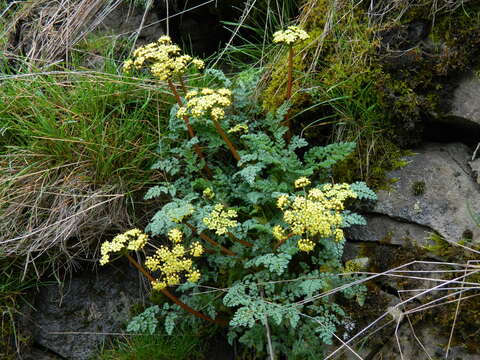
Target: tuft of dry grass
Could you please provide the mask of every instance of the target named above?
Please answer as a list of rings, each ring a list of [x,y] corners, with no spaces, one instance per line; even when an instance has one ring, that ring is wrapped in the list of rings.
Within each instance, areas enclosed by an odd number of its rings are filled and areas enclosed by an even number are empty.
[[[3,256],[24,256],[31,262],[55,247],[54,256],[62,256],[71,259],[81,255],[85,256],[95,250],[98,239],[115,229],[119,231],[131,226],[125,198],[125,190],[112,185],[94,186],[84,172],[89,170],[85,162],[72,163],[54,167],[45,162],[31,166],[31,159],[40,156],[26,153],[0,157],[0,209],[3,219],[0,223],[0,233],[3,234],[0,244]]]
[[[111,12],[123,2],[119,0],[108,1],[102,0],[61,0],[57,1],[49,0],[39,0],[18,4],[19,9],[15,11],[5,29],[0,34],[0,38],[10,38],[6,54],[14,57],[21,56],[28,60],[28,63],[37,65],[50,65],[69,56],[73,46],[83,39],[97,27],[105,18]]]

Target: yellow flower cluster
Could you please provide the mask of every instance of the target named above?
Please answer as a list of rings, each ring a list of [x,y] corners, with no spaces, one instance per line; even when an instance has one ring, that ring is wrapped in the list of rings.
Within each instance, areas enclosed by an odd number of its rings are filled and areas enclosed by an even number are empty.
[[[148,68],[153,75],[161,80],[168,80],[174,76],[182,74],[188,66],[192,65],[198,69],[204,68],[204,63],[203,61],[181,53],[181,49],[177,45],[173,44],[169,36],[162,36],[157,42],[151,43],[136,49],[133,54],[133,60],[129,59],[124,62],[123,70],[128,73],[132,68],[139,69],[145,66]]]
[[[201,275],[199,271],[193,267],[193,261],[187,256],[197,257],[201,256],[204,252],[202,245],[198,242],[194,242],[188,250],[180,243],[182,239],[183,235],[181,231],[177,229],[171,229],[168,234],[168,238],[173,244],[172,248],[165,246],[158,248],[153,256],[148,256],[145,261],[145,265],[150,271],[154,272],[158,271],[160,276],[156,280],[152,282],[152,287],[156,290],[161,290],[169,286],[178,285],[182,281],[182,277],[191,282],[197,282]]]
[[[277,207],[281,209],[282,210],[284,210],[289,206],[290,202],[289,197],[286,195],[281,195],[277,200]]]
[[[200,92],[195,90],[189,91],[185,97],[187,102],[184,106],[180,107],[177,113],[177,117],[181,118],[182,116],[190,115],[198,118],[209,114],[213,120],[217,120],[222,119],[225,115],[224,108],[230,106],[232,102],[231,98],[232,94],[230,90],[223,88],[216,90],[207,88],[203,88]]]
[[[311,182],[308,178],[304,177],[300,177],[294,182],[294,186],[296,189],[305,187],[311,184]]]
[[[204,188],[202,195],[203,193],[203,196],[207,199],[212,200],[215,196],[215,194],[213,190],[209,187],[205,189]]]
[[[272,229],[272,235],[279,241],[283,241],[287,239],[287,237],[283,228],[279,225],[275,225]]]
[[[232,209],[225,209],[224,205],[220,204],[216,204],[213,210],[208,217],[203,218],[203,223],[211,230],[215,230],[217,235],[222,235],[227,233],[229,228],[237,226],[238,222],[234,220],[237,216],[236,210]]]
[[[313,250],[315,246],[315,243],[312,241],[308,239],[300,239],[299,241],[298,239],[297,245],[300,251],[309,252]]]
[[[289,26],[286,30],[280,31],[275,32],[273,35],[273,42],[276,43],[284,43],[290,45],[299,40],[301,41],[305,40],[309,38],[309,36],[305,31],[301,29],[297,26]]]
[[[348,184],[326,184],[321,189],[315,188],[309,190],[306,196],[297,196],[291,200],[285,195],[280,196],[277,200],[277,205],[283,212],[283,219],[287,224],[292,234],[302,236],[302,239],[298,240],[297,245],[300,250],[307,252],[313,250],[315,244],[311,239],[315,237],[328,238],[334,238],[337,242],[344,238],[343,230],[339,228],[341,227],[343,220],[341,212],[344,208],[344,203],[347,198],[357,198],[356,193],[351,190]],[[279,230],[276,230],[277,234],[281,234]],[[302,179],[301,184],[306,183]]]
[[[246,124],[238,124],[228,130],[228,133],[248,133],[248,125]]]
[[[133,250],[133,251],[142,249],[148,241],[148,236],[138,229],[131,229],[124,233],[116,236],[111,241],[107,241],[102,244],[101,249],[101,254],[100,265],[104,265],[110,261],[110,254],[118,252],[124,249]]]

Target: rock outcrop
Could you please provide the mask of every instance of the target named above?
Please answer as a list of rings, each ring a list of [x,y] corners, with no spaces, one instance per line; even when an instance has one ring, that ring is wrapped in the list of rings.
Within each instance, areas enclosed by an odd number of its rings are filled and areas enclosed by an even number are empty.
[[[66,359],[75,360],[84,360],[91,359],[108,335],[124,331],[124,325],[131,319],[131,307],[142,302],[143,294],[141,281],[137,271],[125,265],[122,269],[112,267],[100,269],[95,275],[89,272],[74,275],[61,288],[57,285],[51,285],[42,288],[36,299],[36,310],[31,317],[34,325],[33,334],[33,342]]]
[[[476,225],[472,215],[480,212],[480,188],[468,163],[471,157],[471,152],[469,148],[461,143],[441,144],[435,144],[429,143],[415,150],[416,154],[407,158],[408,165],[389,174],[390,177],[397,179],[390,190],[378,192],[378,201],[371,213],[367,214],[368,225],[364,227],[356,227],[349,232],[349,237],[354,240],[387,243],[403,246],[422,246],[428,244],[428,238],[434,231],[450,242],[458,242],[464,239],[480,243],[480,230]]]

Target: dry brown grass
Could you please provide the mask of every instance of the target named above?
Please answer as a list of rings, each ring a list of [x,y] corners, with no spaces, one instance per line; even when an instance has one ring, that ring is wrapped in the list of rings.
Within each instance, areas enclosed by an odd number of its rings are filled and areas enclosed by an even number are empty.
[[[67,164],[51,168],[46,163],[38,165],[36,171],[24,167],[28,164],[26,157],[36,156],[28,153],[23,159],[16,154],[15,158],[3,157],[0,161],[0,199],[2,218],[0,225],[0,248],[4,256],[25,256],[28,263],[32,263],[40,256],[48,252],[50,256],[74,259],[96,251],[98,239],[114,231],[122,231],[131,225],[123,190],[110,185],[94,186],[84,172],[88,169],[81,163]]]
[[[122,1],[118,0],[109,1],[101,0],[38,0],[22,4],[19,10],[15,11],[4,32],[0,37],[10,38],[8,52],[9,56],[24,56],[30,64],[41,65],[48,65],[67,57],[73,46],[94,30]]]

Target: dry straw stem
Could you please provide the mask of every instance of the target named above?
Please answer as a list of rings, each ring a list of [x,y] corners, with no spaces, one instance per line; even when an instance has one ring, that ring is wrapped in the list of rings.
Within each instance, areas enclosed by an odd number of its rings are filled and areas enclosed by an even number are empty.
[[[0,36],[14,39],[16,34],[20,35],[17,43],[8,45],[13,48],[12,53],[16,55],[24,54],[32,64],[42,64],[47,65],[67,57],[71,48],[97,27],[115,8],[121,4],[122,0],[107,1],[103,0],[56,0],[38,0],[20,4],[20,8],[13,16],[7,28]]]
[[[330,334],[341,344],[323,359],[339,359],[345,351],[349,352],[355,359],[366,360],[371,357],[362,357],[355,349],[356,345],[363,343],[369,337],[389,326],[393,326],[393,335],[399,350],[401,360],[411,360],[404,357],[401,349],[402,345],[398,333],[407,321],[411,329],[414,340],[425,353],[426,358],[433,359],[417,335],[410,319],[410,315],[431,310],[452,303],[459,303],[464,300],[479,296],[480,284],[475,281],[468,281],[468,277],[480,273],[480,260],[463,263],[456,263],[429,261],[413,261],[380,273],[355,273],[366,277],[297,302],[296,305],[300,306],[333,296],[350,287],[386,277],[406,281],[418,281],[422,284],[432,284],[428,286],[406,290],[400,290],[398,303],[387,310],[357,333],[351,334],[349,338],[332,333]],[[284,283],[307,280],[304,278],[288,280],[257,283],[258,287],[273,284]],[[228,289],[205,287],[208,291],[204,293],[227,292]],[[307,314],[301,313],[300,316],[325,326],[322,322]],[[261,299],[271,305],[283,306],[267,300]],[[454,314],[454,319],[458,317],[459,309]],[[451,344],[447,344],[446,354],[448,352]],[[422,270],[417,270],[418,267],[428,269]],[[452,325],[453,332],[456,319]]]

